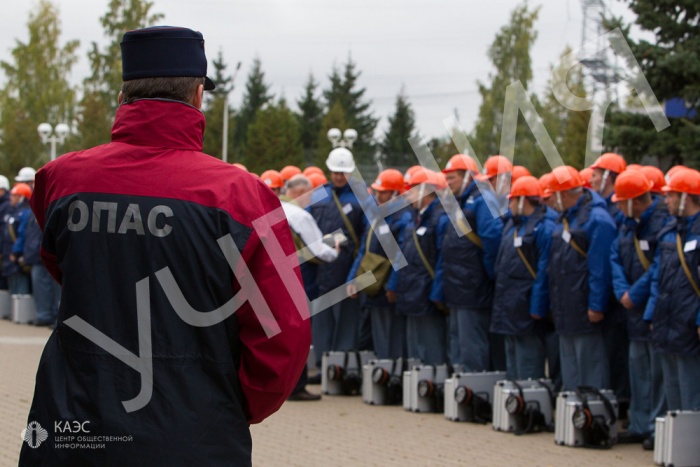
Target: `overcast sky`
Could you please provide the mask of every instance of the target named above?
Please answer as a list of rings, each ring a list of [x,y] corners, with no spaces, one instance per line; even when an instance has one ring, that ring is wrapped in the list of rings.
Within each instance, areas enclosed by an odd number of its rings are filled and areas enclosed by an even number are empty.
[[[260,57],[267,80],[276,96],[284,95],[294,109],[310,72],[325,88],[333,65],[343,66],[350,54],[362,73],[359,82],[372,102],[375,116],[380,118],[380,128],[386,128],[387,118],[393,112],[396,95],[403,86],[415,111],[418,129],[426,136],[447,136],[442,120],[456,113],[464,129],[472,129],[481,102],[476,81],[488,82],[488,74],[493,71],[486,53],[498,30],[509,21],[510,13],[522,0],[255,0],[154,0],[154,11],[165,14],[162,24],[189,27],[203,32],[210,62],[221,49],[232,73],[237,61],[242,63],[231,100],[234,106],[239,106],[246,76],[255,56]],[[530,6],[542,5],[536,27],[539,35],[532,51],[534,78],[529,90],[541,94],[546,87],[550,66],[555,63],[566,45],[578,48],[581,43],[582,9],[580,0],[530,0]],[[108,0],[53,0],[59,7],[63,30],[62,41],[80,39],[80,63],[75,67],[71,80],[77,83],[88,74],[86,52],[90,42],[106,43],[98,18],[107,12]],[[0,16],[0,59],[8,60],[16,39],[26,43],[29,12],[37,6],[37,1],[22,1],[5,8]],[[607,0],[613,14],[633,18],[622,2]]]

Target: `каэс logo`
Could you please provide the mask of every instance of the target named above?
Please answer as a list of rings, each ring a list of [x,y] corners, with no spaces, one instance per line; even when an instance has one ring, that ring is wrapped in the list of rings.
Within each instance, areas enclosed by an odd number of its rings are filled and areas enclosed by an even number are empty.
[[[32,448],[38,448],[42,443],[48,439],[48,433],[37,421],[33,421],[29,423],[26,429],[22,429],[21,435],[22,439],[27,442],[28,446]]]

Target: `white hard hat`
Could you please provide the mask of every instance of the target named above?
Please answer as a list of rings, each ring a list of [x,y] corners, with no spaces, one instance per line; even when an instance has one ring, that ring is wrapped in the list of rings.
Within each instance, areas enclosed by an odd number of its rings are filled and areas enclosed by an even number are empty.
[[[326,162],[326,166],[331,172],[352,173],[355,168],[355,162],[352,153],[346,148],[339,147],[334,149],[330,152]]]
[[[5,189],[3,190],[9,191],[10,187],[10,184],[8,178],[4,176],[0,175],[0,189]]]
[[[18,174],[15,178],[15,181],[20,182],[33,182],[35,178],[36,170],[30,167],[24,167],[19,170]]]

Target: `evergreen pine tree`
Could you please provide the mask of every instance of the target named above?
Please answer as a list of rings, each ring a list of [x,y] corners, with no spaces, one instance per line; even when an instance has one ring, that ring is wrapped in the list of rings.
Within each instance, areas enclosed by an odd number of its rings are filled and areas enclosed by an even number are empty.
[[[341,73],[335,66],[330,76],[330,88],[326,89],[323,93],[327,109],[331,109],[336,102],[343,108],[346,121],[350,128],[354,128],[358,133],[358,138],[353,147],[353,153],[357,163],[371,164],[374,162],[374,154],[376,150],[376,145],[374,141],[374,134],[378,121],[373,115],[370,109],[371,101],[363,101],[366,88],[358,88],[358,80],[361,74],[356,68],[356,64],[350,56]]]
[[[318,140],[318,136],[323,118],[323,105],[316,96],[316,91],[318,84],[314,79],[313,75],[310,74],[304,90],[303,96],[297,103],[299,111],[297,114],[299,124],[300,134],[306,164],[311,164],[315,159],[315,151]]]
[[[247,78],[242,105],[234,120],[234,150],[237,155],[244,154],[248,154],[245,148],[248,131],[248,127],[254,120],[257,112],[273,99],[274,96],[270,93],[270,87],[265,81],[265,75],[262,69],[261,60],[256,57],[253,62],[253,66]]]
[[[271,169],[279,170],[286,165],[302,166],[302,149],[297,118],[287,106],[283,97],[276,105],[268,105],[258,110],[254,119],[248,127],[247,141],[242,162],[250,171],[259,174],[266,170]]]
[[[416,164],[417,160],[415,156],[408,140],[415,134],[415,114],[405,94],[405,89],[402,87],[396,99],[394,114],[389,117],[389,128],[384,132],[384,136],[381,146],[384,164],[389,167],[408,167]]]

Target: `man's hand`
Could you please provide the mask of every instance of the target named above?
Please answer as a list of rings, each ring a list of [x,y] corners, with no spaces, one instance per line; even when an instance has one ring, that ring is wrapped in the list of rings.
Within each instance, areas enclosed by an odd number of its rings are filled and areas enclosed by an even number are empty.
[[[534,320],[540,320],[543,318],[539,316],[534,314],[530,314],[530,317]]]
[[[604,314],[605,313],[596,311],[589,309],[588,312],[588,318],[591,323],[597,323],[603,320],[604,318]]]
[[[386,291],[386,297],[389,303],[396,303],[397,299],[397,295],[396,292],[392,291]]]
[[[620,302],[625,308],[629,310],[634,308],[634,304],[630,298],[628,292],[624,292],[626,293],[621,297]]]
[[[346,291],[349,297],[355,299],[357,298],[357,286],[353,283],[351,283],[346,286]]]

